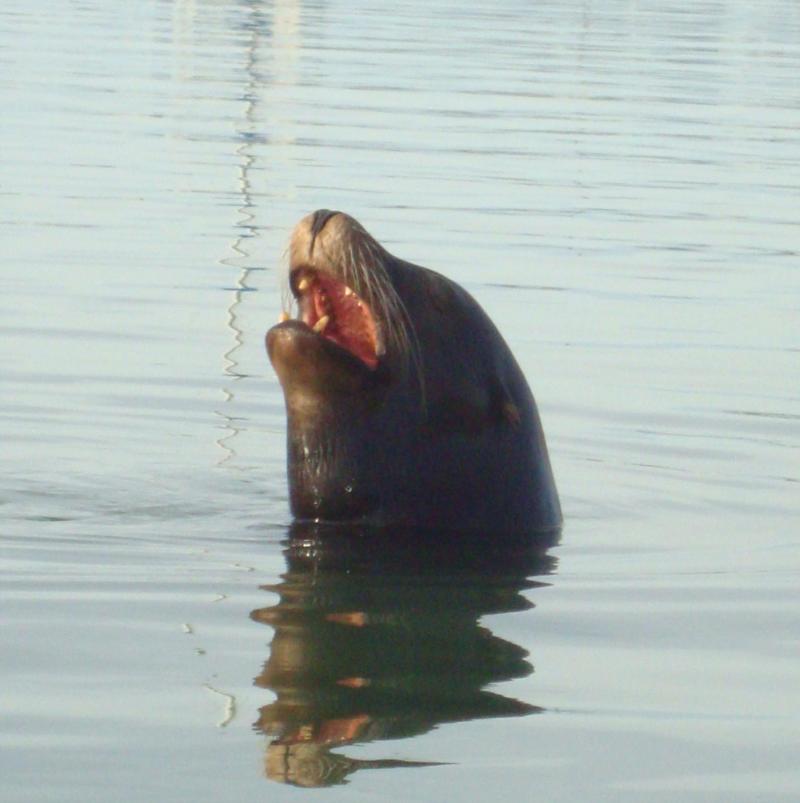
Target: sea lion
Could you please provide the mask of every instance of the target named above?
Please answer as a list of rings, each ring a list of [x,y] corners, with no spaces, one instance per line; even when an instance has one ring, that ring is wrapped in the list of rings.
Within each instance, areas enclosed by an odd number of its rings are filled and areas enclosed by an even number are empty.
[[[515,534],[559,528],[562,516],[541,424],[532,394],[510,350],[489,317],[463,288],[440,274],[390,255],[352,216],[321,209],[303,218],[292,232],[289,250],[289,286],[300,312],[296,319],[285,318],[266,333],[267,352],[283,388],[288,420],[288,470],[291,510],[297,519]]]

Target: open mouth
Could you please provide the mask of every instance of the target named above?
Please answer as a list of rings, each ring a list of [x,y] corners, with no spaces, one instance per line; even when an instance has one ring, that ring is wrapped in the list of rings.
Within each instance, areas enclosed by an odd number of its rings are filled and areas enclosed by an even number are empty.
[[[292,271],[290,278],[291,289],[298,303],[300,319],[316,333],[351,353],[371,369],[377,368],[379,356],[379,342],[376,323],[369,305],[349,287],[327,273],[308,268],[298,268]]]

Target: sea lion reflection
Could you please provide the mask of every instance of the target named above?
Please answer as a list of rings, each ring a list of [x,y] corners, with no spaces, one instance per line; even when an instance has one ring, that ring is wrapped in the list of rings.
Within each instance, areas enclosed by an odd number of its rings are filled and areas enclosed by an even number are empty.
[[[521,592],[547,584],[527,578],[552,573],[556,560],[545,552],[550,544],[526,544],[512,549],[456,538],[415,539],[414,533],[372,533],[295,523],[285,553],[288,568],[280,583],[263,587],[280,595],[277,605],[253,611],[250,617],[275,629],[270,654],[255,684],[273,691],[278,699],[262,708],[255,726],[273,739],[267,749],[266,774],[274,780],[307,787],[340,784],[357,769],[428,765],[432,762],[362,761],[332,751],[342,745],[420,735],[441,724],[487,717],[528,715],[542,709],[486,690],[487,685],[529,675],[533,670],[524,648],[496,636],[478,621],[484,615],[525,610],[534,606]]]

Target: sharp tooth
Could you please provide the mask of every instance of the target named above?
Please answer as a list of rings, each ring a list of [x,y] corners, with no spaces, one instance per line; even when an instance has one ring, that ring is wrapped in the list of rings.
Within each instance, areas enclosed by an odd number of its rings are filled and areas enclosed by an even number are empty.
[[[282,323],[288,321],[290,318],[289,314],[285,311],[282,311],[279,318],[279,322]]]
[[[354,291],[349,287],[346,287],[344,293],[345,296],[348,297],[352,295]]]
[[[313,331],[317,333],[322,333],[327,326],[330,321],[330,316],[326,315],[319,318],[313,327]]]
[[[298,283],[297,287],[299,292],[304,292],[310,287],[310,282],[308,278],[304,276]]]

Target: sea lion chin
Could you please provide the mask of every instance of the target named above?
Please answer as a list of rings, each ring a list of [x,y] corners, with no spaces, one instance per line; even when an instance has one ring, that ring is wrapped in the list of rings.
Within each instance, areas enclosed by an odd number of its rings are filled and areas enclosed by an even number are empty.
[[[391,256],[353,217],[322,209],[302,219],[292,233],[289,251],[289,286],[298,308],[297,319],[286,318],[267,332],[267,350],[284,392],[288,422],[288,474],[292,514],[299,520],[346,521],[375,525],[517,534],[559,528],[563,519],[538,413],[524,376],[494,324],[467,291],[442,275]]]

